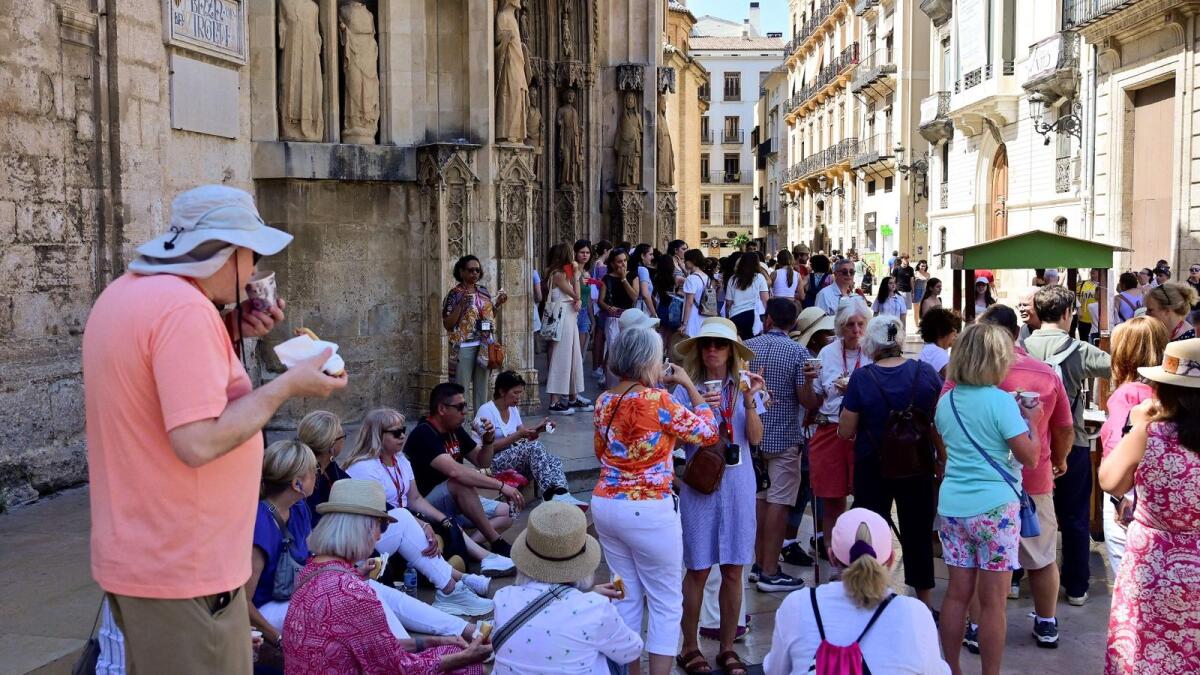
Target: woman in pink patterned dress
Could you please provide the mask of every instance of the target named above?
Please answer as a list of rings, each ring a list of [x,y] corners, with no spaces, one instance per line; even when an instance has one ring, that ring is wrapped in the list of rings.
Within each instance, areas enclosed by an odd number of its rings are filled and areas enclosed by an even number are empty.
[[[1166,348],[1162,367],[1138,368],[1142,377],[1155,382],[1156,400],[1149,398],[1130,412],[1131,430],[1099,467],[1099,484],[1109,494],[1124,494],[1132,488],[1136,490],[1133,521],[1128,527],[1125,554],[1117,574],[1110,614],[1106,666],[1107,674],[1200,673],[1200,338],[1170,343]]]

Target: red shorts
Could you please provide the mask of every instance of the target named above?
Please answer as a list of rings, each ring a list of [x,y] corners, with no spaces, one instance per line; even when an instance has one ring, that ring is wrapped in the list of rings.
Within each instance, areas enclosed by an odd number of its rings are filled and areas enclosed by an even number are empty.
[[[809,443],[809,462],[810,478],[814,495],[818,497],[831,498],[845,498],[851,494],[853,483],[854,441],[840,439],[837,434],[838,427],[836,423],[819,425]]]

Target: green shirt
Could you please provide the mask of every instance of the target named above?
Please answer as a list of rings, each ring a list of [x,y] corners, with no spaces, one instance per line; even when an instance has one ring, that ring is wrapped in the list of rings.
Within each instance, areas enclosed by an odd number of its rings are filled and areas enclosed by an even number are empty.
[[[1083,424],[1084,398],[1080,392],[1085,379],[1096,377],[1111,378],[1111,358],[1109,354],[1086,342],[1075,340],[1059,327],[1044,327],[1034,331],[1025,339],[1024,347],[1031,357],[1048,363],[1052,356],[1067,348],[1068,343],[1079,342],[1076,351],[1064,360],[1061,366],[1064,386],[1071,402],[1075,428],[1074,446],[1086,446],[1090,444]]]

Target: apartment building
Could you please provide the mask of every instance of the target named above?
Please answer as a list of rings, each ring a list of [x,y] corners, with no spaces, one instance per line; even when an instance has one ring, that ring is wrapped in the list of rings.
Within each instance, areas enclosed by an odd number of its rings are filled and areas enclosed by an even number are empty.
[[[718,249],[731,246],[734,240],[752,235],[756,215],[753,202],[755,157],[751,141],[755,109],[762,83],[783,58],[784,41],[779,34],[759,35],[758,2],[750,3],[750,12],[737,35],[703,35],[706,30],[727,33],[734,24],[707,16],[698,18],[690,43],[691,54],[709,73],[710,88],[700,94],[708,97],[710,107],[707,114],[701,117],[700,134],[700,223],[701,237],[710,248]]]
[[[767,75],[760,88],[751,136],[751,143],[755,157],[754,185],[752,201],[755,215],[751,238],[759,242],[762,250],[775,253],[783,245],[788,245],[783,217],[785,209],[783,179],[789,165],[787,148],[788,128],[783,118],[784,107],[788,96],[788,70],[781,64]]]
[[[708,73],[690,52],[691,33],[697,19],[682,3],[672,0],[668,4],[662,64],[675,70],[676,88],[667,93],[667,115],[675,161],[675,184],[677,207],[675,236],[694,246],[700,245],[700,158],[701,146],[694,141],[700,133],[701,118],[708,109],[708,98],[701,98],[699,94],[709,86]]]
[[[1165,258],[1179,271],[1200,259],[1200,87],[1200,0],[1061,0],[1059,21],[1063,43],[1077,44],[1075,35],[1082,39],[1082,61],[1091,65],[1080,76],[1089,83],[1082,101],[1081,122],[1086,143],[1084,157],[1094,159],[1076,167],[1095,187],[1084,208],[1085,223],[1081,235],[1134,249],[1119,257],[1119,270],[1152,266],[1157,259]],[[1054,114],[1046,113],[1047,121],[1057,121]]]

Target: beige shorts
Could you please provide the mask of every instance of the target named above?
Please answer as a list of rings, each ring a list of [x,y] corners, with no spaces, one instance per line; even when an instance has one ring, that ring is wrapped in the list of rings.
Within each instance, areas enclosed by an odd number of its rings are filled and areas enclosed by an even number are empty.
[[[1021,568],[1028,570],[1038,570],[1056,563],[1057,555],[1057,540],[1058,526],[1052,494],[1030,495],[1036,508],[1041,532],[1039,536],[1034,538],[1022,538],[1020,541],[1018,558]]]
[[[768,503],[791,506],[795,504],[801,483],[800,455],[799,446],[794,446],[778,454],[770,455],[763,454],[771,484],[768,489],[757,494],[757,499],[765,499]]]

